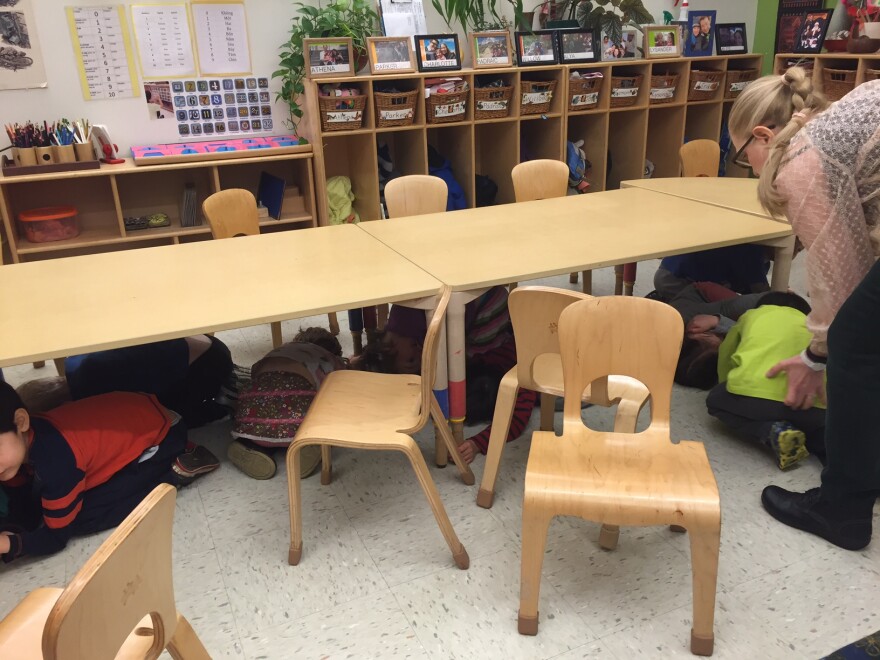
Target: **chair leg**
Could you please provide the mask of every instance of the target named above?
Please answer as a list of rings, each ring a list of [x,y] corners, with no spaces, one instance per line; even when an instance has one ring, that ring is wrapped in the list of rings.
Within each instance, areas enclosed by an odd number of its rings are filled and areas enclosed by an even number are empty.
[[[210,660],[211,656],[207,651],[199,638],[185,617],[178,612],[175,632],[172,638],[168,643],[166,647],[168,652],[174,660]]]
[[[499,386],[493,417],[488,450],[481,482],[477,497],[477,505],[483,508],[491,508],[494,498],[494,493],[498,470],[509,430],[515,406],[517,388],[516,369],[515,365],[503,378]]]
[[[339,334],[340,330],[337,316],[336,312],[332,312],[328,314],[328,319],[329,327],[330,331],[334,336]]]
[[[518,632],[524,635],[536,635],[538,631],[539,617],[538,607],[539,603],[541,572],[545,550],[548,527],[552,517],[541,508],[543,504],[531,501],[527,492],[523,507],[522,550],[521,571],[520,600],[518,616]]]
[[[362,354],[363,350],[363,340],[362,331],[351,331],[353,347],[353,354],[357,356]]]
[[[642,407],[629,401],[621,400],[618,404],[614,425],[614,433],[635,433],[639,415]]]
[[[540,431],[554,431],[555,413],[556,396],[545,393],[540,393]]]
[[[518,283],[517,282],[513,282],[508,285],[508,289],[510,293],[511,292],[518,286]]]
[[[302,555],[302,522],[301,507],[300,468],[301,462],[300,451],[305,442],[299,442],[295,439],[289,446],[286,457],[287,470],[291,539],[289,549],[288,561],[290,565],[298,565]]]
[[[322,485],[329,485],[332,480],[332,446],[324,444],[326,445],[321,445],[322,463],[320,480]]]
[[[469,567],[469,557],[464,547],[458,538],[454,530],[443,505],[433,480],[431,477],[421,451],[413,439],[408,437],[409,441],[405,448],[400,448],[408,457],[421,487],[426,497],[442,533],[452,553],[455,563],[460,569],[465,570]]]
[[[619,526],[613,525],[603,524],[601,528],[598,542],[600,547],[605,550],[611,551],[616,549],[619,539]]]
[[[34,369],[39,369],[45,367],[45,361],[37,361],[32,363],[32,365]]]
[[[704,515],[704,520],[688,525],[691,550],[693,590],[693,625],[691,633],[691,652],[696,655],[711,656],[714,646],[714,619],[720,539],[720,512],[716,512],[712,515]]]
[[[444,416],[442,419],[433,419],[435,446],[435,465],[439,468],[445,468],[448,463],[449,452],[447,449],[443,433],[443,429],[450,429],[449,422]]]
[[[435,433],[439,433],[445,446],[444,451],[451,455],[455,464],[459,471],[463,482],[467,485],[473,485],[475,482],[475,478],[469,466],[463,460],[437,400],[432,395],[431,400],[431,414],[435,424]]]
[[[592,294],[592,271],[582,271],[583,279],[583,285],[582,289],[583,293],[590,295]]]
[[[57,358],[53,360],[57,372],[60,377],[65,377],[66,370],[65,369],[65,360],[62,358]]]
[[[614,295],[622,295],[623,291],[623,265],[619,265],[614,267],[615,277],[615,284]]]
[[[273,348],[279,348],[283,343],[281,323],[279,322],[274,322],[270,324],[272,338]]]
[[[578,272],[572,272],[571,274],[570,272],[570,277],[569,282],[572,284],[576,284],[578,281]]]
[[[390,305],[386,303],[382,303],[377,306],[377,330],[384,330],[387,323],[390,311]]]

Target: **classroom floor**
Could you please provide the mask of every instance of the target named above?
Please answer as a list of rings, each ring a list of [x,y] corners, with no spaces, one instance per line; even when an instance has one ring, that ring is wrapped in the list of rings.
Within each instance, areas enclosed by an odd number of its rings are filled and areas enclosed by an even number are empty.
[[[598,525],[574,519],[558,519],[551,525],[543,573],[538,637],[517,634],[522,489],[530,433],[505,449],[494,507],[490,511],[476,507],[475,499],[483,468],[483,456],[473,463],[477,486],[464,486],[453,469],[430,468],[454,527],[471,556],[470,570],[457,569],[404,457],[376,452],[334,451],[334,483],[322,488],[317,475],[303,481],[304,553],[299,567],[288,566],[289,521],[284,464],[272,481],[252,481],[225,461],[229,425],[221,422],[192,434],[224,458],[222,468],[179,493],[174,533],[176,603],[215,658],[483,658],[574,659],[690,658],[691,585],[688,538],[661,528],[623,528],[618,550],[608,553],[597,547]],[[820,464],[814,459],[789,473],[779,472],[767,452],[733,436],[705,413],[704,393],[675,386],[672,412],[673,438],[704,440],[720,489],[724,513],[715,630],[715,658],[817,658],[880,628],[880,539],[863,552],[848,552],[774,522],[760,507],[760,490],[769,483],[802,490],[819,484]],[[64,552],[49,558],[0,568],[0,617],[35,586],[64,586],[107,534],[74,540]],[[239,364],[251,364],[271,347],[269,326],[219,333]],[[4,371],[12,383],[52,373],[51,364],[39,372],[25,366]],[[613,273],[607,268],[593,275],[597,295],[613,291]],[[647,294],[656,264],[641,264],[636,293]],[[599,427],[610,428],[609,412],[590,408],[584,418]],[[300,325],[326,324],[326,317],[284,323],[288,340]],[[803,293],[803,257],[795,261],[791,287]],[[430,466],[434,437],[429,430],[418,437]],[[555,286],[570,287],[567,276],[540,281]],[[340,338],[349,353],[351,338],[344,327]],[[537,410],[530,428],[537,428]]]

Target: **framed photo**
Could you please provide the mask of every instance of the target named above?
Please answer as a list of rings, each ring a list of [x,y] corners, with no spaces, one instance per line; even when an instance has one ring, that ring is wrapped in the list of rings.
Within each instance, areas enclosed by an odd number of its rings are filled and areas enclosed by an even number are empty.
[[[636,59],[638,32],[632,28],[623,28],[620,42],[614,42],[608,34],[603,34],[600,46],[600,52],[602,61],[611,61],[625,59]]]
[[[457,34],[436,34],[434,35],[415,35],[417,63],[419,71],[444,71],[461,69],[461,56]]]
[[[824,0],[780,0],[778,9],[775,39],[775,53],[793,53],[803,24],[803,12],[821,10],[824,5]]]
[[[559,58],[559,62],[563,64],[592,62],[597,60],[597,42],[596,35],[592,30],[572,29],[562,29],[557,31],[557,43]]]
[[[330,76],[355,75],[353,60],[352,38],[329,37],[327,38],[307,38],[303,40],[303,52],[308,61],[307,77],[314,78]]]
[[[475,32],[469,34],[469,41],[473,58],[473,69],[485,68],[508,67],[514,65],[514,58],[509,31],[499,31]]]
[[[811,53],[815,54],[821,51],[829,25],[833,10],[822,10],[820,11],[808,12],[803,15],[803,19],[800,31],[795,48],[795,53]]]
[[[529,66],[554,64],[558,62],[557,57],[554,30],[539,30],[532,32],[516,32],[515,37],[517,58],[519,66]]]
[[[389,74],[415,71],[415,65],[409,37],[370,37],[366,40],[371,74]]]
[[[714,51],[714,27],[716,20],[716,10],[693,10],[688,12],[688,26],[684,44],[684,54],[689,57],[713,56]]]
[[[746,27],[744,23],[736,23],[722,24],[718,23],[715,28],[716,46],[719,55],[730,54],[743,54],[748,52],[748,47],[746,33]]]
[[[645,39],[644,44],[644,51],[646,59],[677,57],[681,55],[681,41],[680,32],[678,26],[672,25],[653,25],[651,26],[646,26],[644,30]]]

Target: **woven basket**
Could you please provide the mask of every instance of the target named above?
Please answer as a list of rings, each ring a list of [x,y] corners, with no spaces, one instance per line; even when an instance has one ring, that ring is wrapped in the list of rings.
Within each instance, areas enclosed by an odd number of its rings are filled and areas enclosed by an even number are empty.
[[[822,71],[823,93],[829,101],[837,101],[854,89],[857,71],[853,70],[847,70],[826,68]]]
[[[714,98],[724,76],[724,72],[715,70],[706,70],[692,69],[690,73],[690,83],[688,97],[687,101],[702,101],[711,100]]]
[[[643,75],[637,75],[633,76],[612,76],[612,81],[610,107],[624,107],[634,105],[637,101],[638,95],[643,79]]]
[[[431,124],[456,122],[464,120],[466,116],[466,110],[468,90],[455,93],[441,94],[433,94],[426,99],[427,122]]]
[[[344,97],[328,96],[318,96],[322,131],[327,132],[359,129],[363,126],[364,113],[367,97],[366,95]]]
[[[513,86],[492,87],[474,88],[474,115],[475,119],[495,119],[508,117],[510,113],[510,104],[513,88]]]
[[[880,79],[880,69],[866,69],[866,81],[877,80],[875,79]]]
[[[749,83],[755,80],[758,76],[758,69],[748,69],[746,70],[728,70],[726,74],[725,90],[724,99],[735,99]]]
[[[521,99],[520,112],[522,115],[537,114],[541,114],[549,112],[552,98],[558,81],[537,81],[521,80]]]
[[[413,124],[415,113],[415,106],[419,93],[418,89],[411,91],[398,93],[374,92],[376,111],[376,122],[377,128],[383,128],[397,126],[408,126]]]
[[[671,103],[675,100],[675,92],[680,75],[677,73],[663,73],[665,74],[652,75],[649,102],[652,105]]]
[[[569,111],[580,111],[589,110],[598,106],[603,78],[593,77],[595,78],[581,78],[569,80]]]

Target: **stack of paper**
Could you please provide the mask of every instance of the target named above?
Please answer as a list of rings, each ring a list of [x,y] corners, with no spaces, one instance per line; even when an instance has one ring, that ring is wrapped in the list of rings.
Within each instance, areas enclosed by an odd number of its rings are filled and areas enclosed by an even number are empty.
[[[198,198],[195,184],[191,183],[187,183],[184,189],[180,213],[181,227],[190,227],[202,225],[202,219],[198,209]]]

